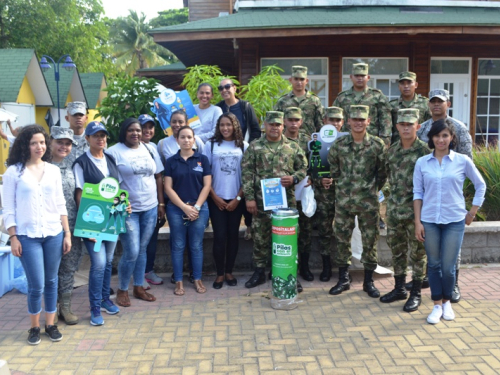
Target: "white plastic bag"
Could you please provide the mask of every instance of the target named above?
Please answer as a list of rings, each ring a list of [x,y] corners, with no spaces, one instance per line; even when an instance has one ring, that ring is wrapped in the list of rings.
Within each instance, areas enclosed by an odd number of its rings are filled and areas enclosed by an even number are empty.
[[[317,205],[314,196],[314,192],[311,185],[303,189],[301,198],[302,210],[304,214],[308,217],[312,217],[315,213]]]

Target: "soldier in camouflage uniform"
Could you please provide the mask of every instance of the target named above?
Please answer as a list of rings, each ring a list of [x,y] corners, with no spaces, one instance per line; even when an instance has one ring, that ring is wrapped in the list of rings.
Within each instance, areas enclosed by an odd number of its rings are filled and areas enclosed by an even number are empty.
[[[312,233],[313,227],[312,222],[312,218],[307,217],[302,210],[301,202],[297,200],[297,209],[299,212],[299,219],[298,223],[299,227],[298,241],[299,263],[299,273],[305,281],[313,281],[314,277],[309,268],[309,259],[312,247]],[[289,140],[298,144],[306,156],[307,160],[309,159],[308,143],[312,140],[310,136],[304,133],[300,132],[303,118],[301,109],[297,107],[287,107],[284,112],[285,130],[284,136]],[[309,176],[306,186],[310,186],[311,184]]]
[[[379,233],[377,225],[379,220],[379,202],[377,193],[386,181],[385,162],[385,144],[380,138],[370,135],[367,131],[370,122],[368,106],[360,105],[351,105],[350,110],[349,126],[351,133],[338,139],[330,148],[328,158],[330,166],[331,176],[336,184],[336,209],[334,223],[334,229],[337,240],[337,263],[339,267],[339,281],[328,293],[335,295],[351,288],[348,271],[352,255],[350,244],[352,234],[355,224],[355,216],[357,216],[362,238],[363,250],[361,260],[365,268],[363,289],[371,298],[377,298],[381,295],[373,282],[373,272],[377,266],[377,244]]]
[[[467,127],[463,122],[448,116],[447,112],[451,105],[450,96],[448,91],[443,89],[436,89],[429,92],[429,107],[431,112],[432,118],[421,124],[421,127],[417,133],[417,136],[423,141],[427,143],[429,139],[427,135],[429,132],[434,122],[440,119],[446,119],[452,122],[454,126],[458,144],[454,146],[454,151],[469,156],[472,160],[472,139]],[[460,301],[461,295],[458,283],[459,271],[461,260],[461,250],[458,255],[456,267],[456,282],[452,294],[451,302],[456,303]]]
[[[419,110],[419,114],[418,123],[421,124],[432,117],[428,106],[428,98],[420,95],[415,92],[418,87],[417,76],[415,73],[407,71],[399,74],[399,89],[402,95],[397,99],[390,100],[390,104],[392,108],[392,133],[391,144],[394,144],[400,138],[396,127],[399,109],[410,108],[415,108]]]
[[[74,139],[77,144],[72,149],[71,154],[67,157],[69,163],[73,164],[76,159],[89,149],[89,146],[84,134],[85,126],[88,120],[86,106],[85,102],[70,102],[67,106],[67,114],[65,118],[69,123],[69,128],[73,130],[74,135]]]
[[[270,111],[266,113],[265,128],[265,136],[252,142],[245,153],[242,160],[242,185],[248,211],[253,215],[252,228],[254,244],[253,257],[256,268],[251,278],[246,282],[245,287],[252,288],[266,282],[265,271],[271,252],[272,245],[271,240],[271,219],[268,212],[264,212],[261,184],[261,180],[271,178],[281,178],[282,187],[286,188],[288,207],[296,208],[293,186],[306,177],[307,171],[307,159],[298,144],[290,141],[283,134],[283,112]]]
[[[401,136],[399,140],[388,149],[386,160],[386,169],[390,186],[390,194],[387,205],[387,242],[392,252],[392,261],[394,269],[395,289],[381,297],[380,302],[389,303],[399,300],[406,300],[407,294],[405,287],[405,281],[408,263],[408,253],[413,263],[412,286],[410,297],[405,304],[403,310],[409,312],[416,311],[421,302],[421,288],[426,269],[427,259],[424,244],[415,239],[415,231],[413,201],[413,174],[416,161],[421,157],[431,152],[427,145],[419,139],[416,134],[419,127],[419,110],[414,108],[408,108],[398,110],[397,131]]]
[[[318,240],[320,248],[320,252],[323,263],[323,269],[319,278],[321,282],[328,282],[331,278],[332,273],[331,266],[331,256],[333,252],[332,246],[333,228],[333,222],[335,214],[335,185],[332,178],[323,178],[313,180],[315,191],[315,197],[317,205],[315,216],[316,223],[318,231]],[[342,127],[344,122],[344,116],[342,108],[332,106],[325,109],[325,114],[324,123],[332,125],[339,131]]]
[[[64,195],[68,214],[68,218],[69,228],[71,232],[72,251],[66,254],[62,257],[58,274],[59,281],[58,292],[58,299],[60,303],[60,307],[59,312],[62,316],[68,325],[77,324],[79,320],[77,316],[71,311],[71,297],[74,281],[74,273],[77,269],[70,266],[75,263],[74,258],[81,258],[82,250],[81,238],[74,237],[73,233],[76,221],[77,212],[77,208],[75,200],[75,179],[72,168],[72,163],[70,163],[68,156],[64,157],[59,154],[58,150],[64,146],[65,142],[72,141],[68,145],[70,152],[76,145],[73,133],[71,129],[54,126],[51,129],[51,147],[53,151],[53,156],[52,163],[60,168]],[[61,290],[61,280],[63,280],[64,289]],[[55,315],[55,324],[58,320],[58,314]]]
[[[343,131],[350,131],[350,127],[347,121],[350,115],[350,107],[353,105],[362,105],[369,106],[370,110],[370,124],[367,129],[367,133],[381,138],[388,147],[390,143],[392,128],[391,107],[387,98],[380,90],[366,86],[370,78],[368,74],[368,65],[363,63],[353,64],[351,77],[353,84],[352,88],[348,90],[340,92],[332,105],[340,107],[344,110],[344,117],[345,121]]]
[[[297,107],[302,110],[303,122],[301,129],[301,132],[303,132],[310,136],[314,132],[319,131],[322,125],[323,111],[323,107],[319,98],[313,93],[309,92],[306,88],[309,81],[307,77],[307,67],[299,66],[292,66],[292,75],[289,79],[292,85],[292,91],[278,99],[278,100],[273,110],[284,112],[285,109],[289,107]]]

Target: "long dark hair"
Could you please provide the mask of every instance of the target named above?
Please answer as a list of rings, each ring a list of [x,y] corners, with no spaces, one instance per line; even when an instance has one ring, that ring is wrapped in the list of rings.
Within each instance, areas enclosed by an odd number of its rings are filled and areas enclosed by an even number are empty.
[[[42,158],[43,161],[51,162],[52,156],[50,146],[49,136],[42,126],[35,124],[32,125],[24,126],[18,135],[13,145],[7,160],[7,166],[14,165],[20,163],[21,167],[20,172],[22,173],[26,165],[26,162],[30,160],[31,156],[30,147],[30,141],[35,134],[41,134],[44,136],[46,147],[46,151]]]
[[[242,148],[244,140],[240,124],[236,116],[232,113],[228,112],[223,114],[218,118],[217,122],[214,136],[209,140],[212,142],[217,142],[220,146],[223,140],[223,137],[220,131],[220,123],[222,118],[228,118],[232,124],[233,128],[233,133],[235,145],[237,147]]]
[[[431,128],[428,133],[428,145],[430,149],[434,149],[435,145],[432,139],[434,135],[438,135],[442,131],[446,129],[450,132],[451,140],[449,148],[454,150],[457,145],[457,139],[455,127],[452,121],[448,119],[441,119],[436,121],[432,124]]]

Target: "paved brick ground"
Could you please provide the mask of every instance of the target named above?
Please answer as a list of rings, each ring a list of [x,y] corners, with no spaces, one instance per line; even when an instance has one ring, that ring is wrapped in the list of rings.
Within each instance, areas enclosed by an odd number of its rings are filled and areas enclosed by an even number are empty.
[[[334,283],[304,282],[305,291],[301,295],[303,302],[297,309],[286,312],[271,309],[268,297],[270,283],[249,291],[242,286],[249,275],[240,275],[238,287],[224,287],[217,292],[210,287],[214,277],[205,277],[208,291],[205,295],[198,295],[189,283],[185,283],[185,297],[174,297],[172,284],[152,287],[158,302],[150,303],[132,299],[133,306],[114,316],[105,316],[105,325],[101,327],[90,326],[86,286],[75,290],[73,304],[82,320],[77,326],[59,325],[65,338],[59,343],[52,343],[44,336],[39,346],[33,347],[26,344],[29,321],[26,311],[26,297],[16,292],[9,293],[0,299],[0,359],[6,359],[13,374],[211,374],[430,374],[437,373],[470,374],[500,374],[500,267],[484,266],[462,269],[460,279],[464,300],[454,306],[457,317],[453,322],[443,322],[434,326],[426,324],[425,319],[431,308],[428,288],[424,293],[424,301],[419,311],[411,314],[402,311],[403,301],[387,305],[368,297],[361,289],[362,273],[355,273],[353,289],[339,296],[330,296],[326,293]],[[375,283],[384,293],[392,288],[392,277],[378,276]]]

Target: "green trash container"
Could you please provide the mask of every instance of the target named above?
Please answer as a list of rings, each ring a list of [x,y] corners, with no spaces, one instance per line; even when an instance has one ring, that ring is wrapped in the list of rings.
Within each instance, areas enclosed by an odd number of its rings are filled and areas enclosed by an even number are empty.
[[[271,305],[274,309],[289,310],[296,308],[298,306],[297,297],[297,276],[298,254],[298,221],[299,215],[297,209],[283,208],[272,210],[272,286]]]

